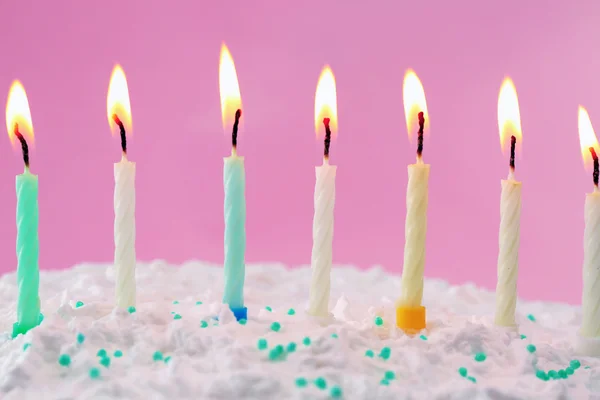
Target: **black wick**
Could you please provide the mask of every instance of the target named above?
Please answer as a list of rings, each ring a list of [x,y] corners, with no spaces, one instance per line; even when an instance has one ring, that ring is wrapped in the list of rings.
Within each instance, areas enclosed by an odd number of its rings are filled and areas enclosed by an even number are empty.
[[[418,137],[418,141],[417,154],[418,158],[421,158],[423,150],[423,140],[424,126],[425,120],[423,111],[418,113],[419,126]]]
[[[331,131],[329,123],[330,123],[330,118],[323,118],[323,123],[325,127],[325,133],[326,131],[324,142],[324,159],[327,160],[329,159],[329,154],[331,139]]]
[[[598,157],[593,147],[590,147],[589,150],[592,156],[594,164],[593,175],[593,181],[595,186],[598,187],[599,179],[599,162]]]
[[[127,145],[126,132],[124,126],[122,122],[116,114],[113,114],[112,117],[115,123],[119,126],[120,130],[121,144],[123,154],[126,155],[127,153]]]
[[[28,170],[30,164],[29,163],[29,150],[28,145],[25,139],[18,129],[18,124],[15,123],[14,128],[14,132],[15,136],[19,139],[20,142],[22,147],[23,158],[25,166]]]
[[[233,126],[232,135],[232,148],[235,150],[237,147],[237,139],[239,123],[242,114],[242,110],[238,108],[235,114],[235,118]]]
[[[515,170],[515,152],[516,142],[516,138],[513,134],[511,137],[511,142],[510,159],[509,164],[511,172]]]

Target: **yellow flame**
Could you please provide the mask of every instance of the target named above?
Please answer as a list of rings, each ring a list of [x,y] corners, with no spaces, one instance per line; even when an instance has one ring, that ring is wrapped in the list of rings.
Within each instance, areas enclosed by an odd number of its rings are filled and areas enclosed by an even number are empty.
[[[337,106],[336,84],[334,75],[330,67],[326,64],[321,73],[318,82],[315,95],[315,131],[318,137],[325,135],[325,130],[323,122],[324,117],[330,119],[329,125],[333,137],[337,136],[338,129]]]
[[[221,49],[219,69],[219,82],[222,118],[223,127],[226,131],[230,130],[235,119],[235,114],[238,109],[242,109],[241,95],[235,66],[233,59],[226,45],[223,42]]]
[[[501,148],[504,153],[510,151],[511,140],[511,136],[515,136],[516,140],[516,149],[519,154],[522,149],[522,131],[519,105],[516,88],[510,78],[506,77],[501,86],[498,99],[498,122]]]
[[[405,74],[403,84],[403,98],[405,115],[408,134],[410,141],[417,134],[419,129],[418,116],[419,112],[423,112],[425,120],[424,129],[424,133],[429,133],[430,121],[428,113],[426,99],[423,86],[420,80],[413,69],[408,69]]]
[[[19,131],[26,139],[29,145],[32,145],[34,140],[34,134],[29,104],[25,90],[22,84],[18,80],[14,80],[9,90],[6,107],[6,125],[9,138],[13,147],[17,144],[17,138],[14,131],[15,127],[15,124],[18,124]]]
[[[132,135],[132,126],[131,107],[127,82],[125,74],[121,66],[117,64],[114,68],[111,75],[107,96],[107,115],[110,128],[113,135],[120,132],[118,125],[114,121],[112,116],[116,114],[123,124],[128,136]]]
[[[600,157],[600,150],[598,141],[596,136],[587,110],[583,107],[579,105],[578,114],[578,127],[581,150],[585,168],[590,168],[594,162],[589,148],[593,148]]]

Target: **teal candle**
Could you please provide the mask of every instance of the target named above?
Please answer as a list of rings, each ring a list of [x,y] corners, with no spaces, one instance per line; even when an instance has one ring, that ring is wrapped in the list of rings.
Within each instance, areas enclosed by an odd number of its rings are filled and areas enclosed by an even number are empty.
[[[223,302],[227,304],[233,309],[244,309],[243,291],[245,276],[245,253],[246,243],[245,222],[246,216],[245,191],[245,179],[244,158],[240,157],[233,151],[231,156],[224,159],[224,185],[225,197],[224,206],[225,226],[224,247],[225,251],[224,264],[224,277],[225,284],[224,289]]]

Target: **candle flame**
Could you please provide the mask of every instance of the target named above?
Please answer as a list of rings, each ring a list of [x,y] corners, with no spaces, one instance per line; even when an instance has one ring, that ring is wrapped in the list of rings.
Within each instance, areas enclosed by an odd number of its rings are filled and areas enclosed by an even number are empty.
[[[516,150],[519,155],[522,150],[522,131],[519,105],[516,88],[510,78],[506,77],[501,86],[498,99],[498,122],[501,148],[504,154],[510,151],[511,141],[511,136],[515,136],[516,140]]]
[[[235,119],[235,114],[238,109],[242,109],[241,95],[235,65],[233,59],[226,45],[223,42],[221,49],[219,69],[219,83],[222,117],[223,129],[229,134]]]
[[[420,80],[413,69],[408,69],[405,74],[403,84],[403,98],[406,123],[408,134],[411,141],[415,137],[419,130],[419,123],[418,114],[422,112],[425,119],[424,130],[425,135],[429,133],[430,122],[424,89]]]
[[[6,125],[9,138],[13,147],[17,147],[18,141],[15,132],[15,125],[18,125],[18,130],[26,139],[29,145],[32,145],[34,141],[34,133],[29,105],[26,93],[22,84],[16,79],[12,84],[9,90],[6,107]]]
[[[317,137],[321,137],[325,136],[324,118],[329,118],[329,124],[332,136],[337,136],[338,129],[337,106],[336,84],[334,75],[329,65],[326,65],[321,72],[318,82],[315,95],[315,109],[314,113],[315,119],[315,130]]]
[[[113,119],[113,115],[115,115],[120,119],[124,126],[127,135],[130,136],[132,133],[132,126],[131,107],[127,82],[125,74],[121,66],[117,64],[114,68],[111,75],[107,96],[107,115],[110,128],[113,135],[119,133],[120,129]]]
[[[593,147],[597,154],[600,154],[600,147],[596,136],[587,110],[583,107],[579,105],[578,114],[578,129],[582,155],[585,168],[589,169],[593,164],[593,159],[590,150]]]

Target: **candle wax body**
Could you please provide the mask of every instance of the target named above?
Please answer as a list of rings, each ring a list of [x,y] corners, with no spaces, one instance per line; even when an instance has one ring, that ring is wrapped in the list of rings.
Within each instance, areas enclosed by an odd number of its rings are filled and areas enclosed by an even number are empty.
[[[135,272],[136,264],[135,241],[135,180],[136,164],[123,157],[119,163],[114,164],[115,189],[114,194],[114,210],[115,214],[114,227],[114,236],[115,248],[114,261],[116,292],[116,307],[125,308],[136,305],[136,291]]]
[[[421,306],[423,291],[423,277],[425,261],[425,245],[427,226],[428,184],[430,165],[422,163],[417,163],[408,166],[408,178],[406,208],[404,263],[401,282],[401,294],[396,306],[403,307],[417,307]]]
[[[223,302],[236,309],[244,307],[243,293],[245,276],[245,258],[246,238],[245,225],[246,215],[245,192],[245,179],[244,158],[236,155],[224,158],[224,189],[225,193],[224,208],[225,225],[224,246],[224,279],[225,283],[224,287]]]
[[[38,261],[39,251],[38,228],[38,177],[27,170],[22,174],[16,176],[17,208],[17,243],[16,247],[18,262],[17,276],[18,288],[17,311],[17,324],[15,324],[13,335],[26,332],[40,323],[39,276],[39,268]]]
[[[596,191],[586,195],[585,206],[584,255],[583,274],[582,322],[580,334],[583,336],[590,337],[600,337],[600,192]]]
[[[500,207],[499,250],[497,272],[496,305],[495,324],[499,326],[511,327],[516,325],[515,318],[515,314],[517,294],[518,260],[520,233],[521,191],[522,183],[510,178],[501,182],[502,189]]]
[[[311,262],[312,276],[309,294],[309,304],[308,313],[315,316],[325,317],[329,315],[330,279],[332,260],[332,248],[334,220],[335,186],[336,166],[325,164],[316,168],[316,182],[314,194],[313,244]]]

